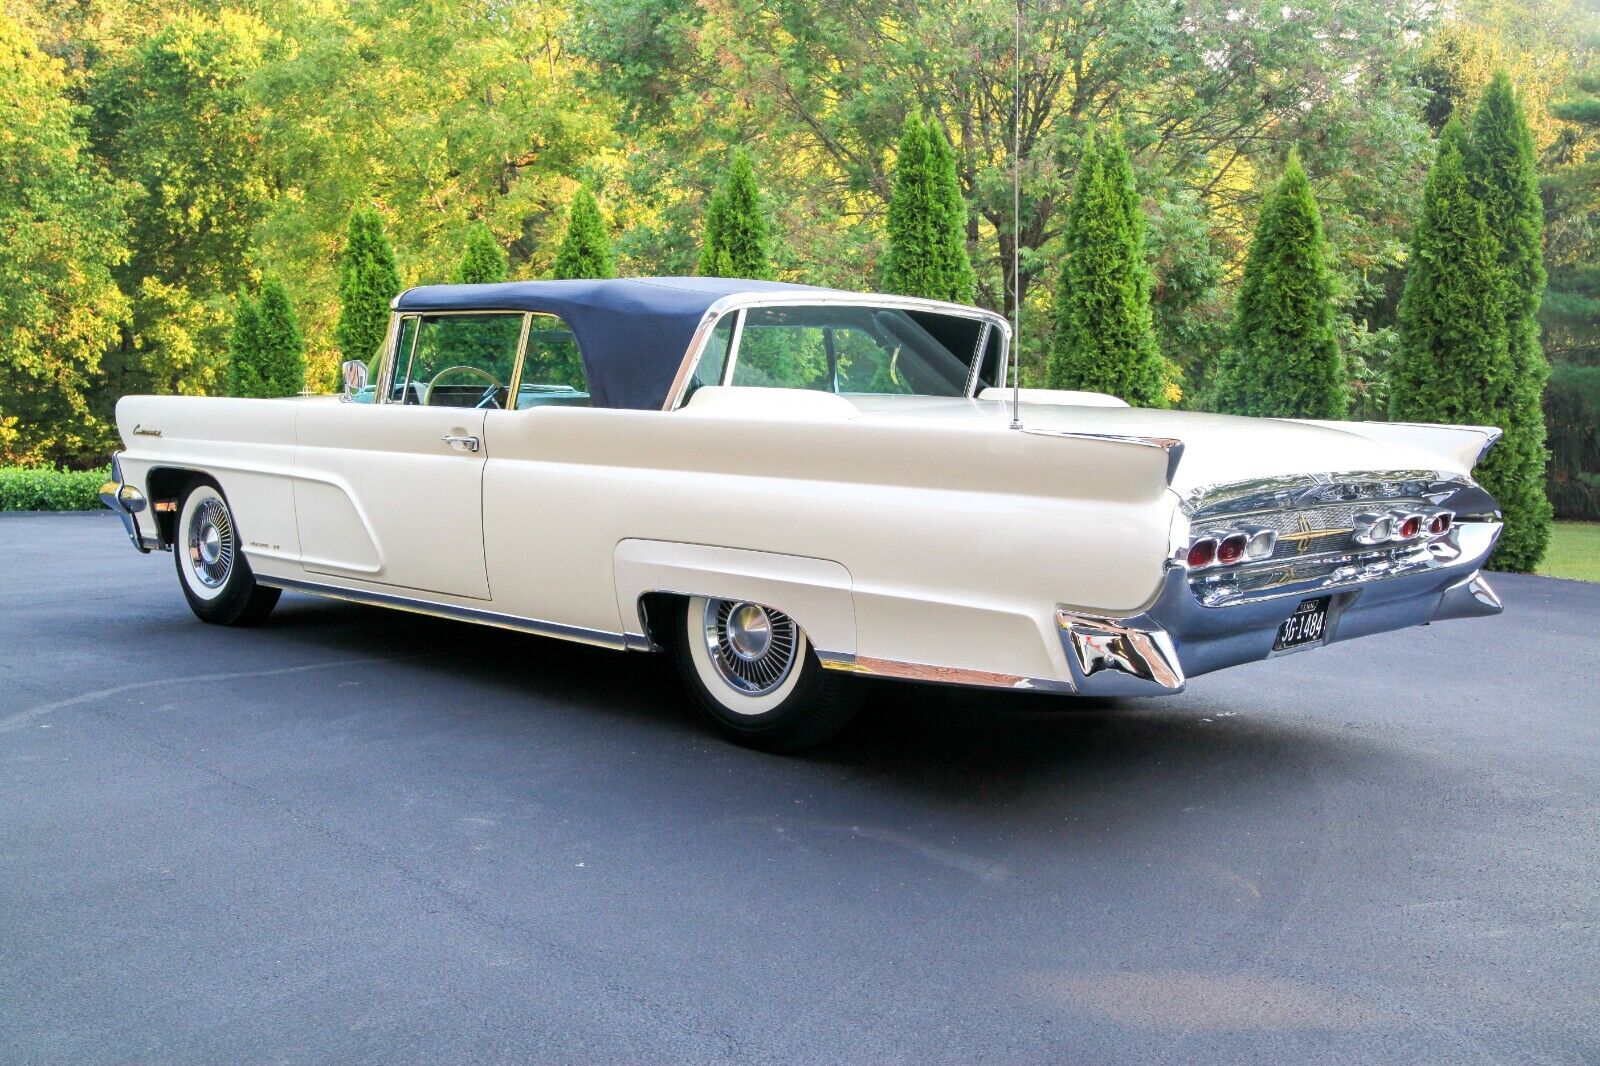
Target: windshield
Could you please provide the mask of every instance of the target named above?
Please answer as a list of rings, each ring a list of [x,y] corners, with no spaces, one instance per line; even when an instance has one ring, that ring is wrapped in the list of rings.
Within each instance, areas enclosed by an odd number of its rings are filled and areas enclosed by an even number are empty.
[[[965,397],[974,360],[981,360],[979,388],[989,384],[983,377],[992,350],[998,363],[998,336],[980,319],[934,312],[865,306],[817,305],[748,308],[733,355],[730,385],[805,389],[830,392]]]

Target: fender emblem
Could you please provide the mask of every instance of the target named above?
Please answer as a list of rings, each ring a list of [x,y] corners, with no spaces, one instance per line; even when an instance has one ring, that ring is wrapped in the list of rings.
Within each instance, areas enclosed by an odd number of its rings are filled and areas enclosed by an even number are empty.
[[[145,428],[140,424],[136,424],[130,435],[138,436],[161,437],[163,432],[158,429],[149,429]]]

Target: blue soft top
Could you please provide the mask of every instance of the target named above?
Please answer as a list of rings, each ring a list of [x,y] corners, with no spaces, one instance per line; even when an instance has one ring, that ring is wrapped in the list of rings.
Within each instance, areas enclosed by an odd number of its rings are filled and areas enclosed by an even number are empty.
[[[836,291],[808,286],[753,280],[687,277],[661,277],[605,280],[528,281],[475,285],[435,285],[409,289],[395,299],[396,310],[430,312],[493,310],[545,312],[559,316],[575,331],[594,407],[661,409],[694,333],[707,309],[721,297],[739,294],[776,292],[821,293]]]

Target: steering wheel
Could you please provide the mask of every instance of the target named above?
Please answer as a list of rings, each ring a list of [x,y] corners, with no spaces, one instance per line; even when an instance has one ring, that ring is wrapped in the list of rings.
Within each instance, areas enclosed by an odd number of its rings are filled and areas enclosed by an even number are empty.
[[[440,370],[429,381],[424,392],[423,406],[432,406],[432,397],[434,389],[441,379],[451,374],[464,372],[481,377],[490,383],[490,387],[476,406],[482,407],[484,402],[493,398],[495,392],[503,387],[499,381],[486,371],[474,366],[464,365],[454,365]]]

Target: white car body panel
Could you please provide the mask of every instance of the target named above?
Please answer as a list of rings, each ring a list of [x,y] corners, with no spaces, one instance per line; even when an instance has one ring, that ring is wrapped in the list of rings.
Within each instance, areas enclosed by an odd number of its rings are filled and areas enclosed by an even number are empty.
[[[792,615],[827,666],[887,676],[1087,692],[1097,669],[1123,669],[1130,657],[1177,654],[1182,635],[1148,612],[1188,625],[1195,658],[1205,670],[1268,655],[1281,604],[1212,609],[1191,598],[1182,558],[1219,487],[1324,485],[1422,475],[1486,499],[1468,474],[1498,432],[1489,428],[1330,423],[1135,409],[1104,395],[1023,389],[1016,430],[1010,390],[986,389],[974,398],[873,395],[705,384],[674,410],[541,406],[515,411],[390,403],[134,396],[118,403],[120,482],[161,514],[190,473],[211,476],[228,499],[251,570],[262,582],[622,648],[657,644],[639,604],[651,592],[753,600]],[[1386,613],[1345,622],[1352,634],[1488,610],[1475,576],[1500,527],[1489,500],[1476,530],[1434,558],[1408,557],[1413,581],[1361,599]],[[1368,562],[1318,577],[1349,610],[1379,571]],[[1171,664],[1144,673],[1170,692],[1184,677]],[[140,550],[168,543],[135,520],[129,530]],[[1121,636],[1118,620],[1142,624],[1150,640]],[[1289,558],[1281,596],[1302,587]],[[1248,631],[1230,638],[1229,627],[1249,618]]]

